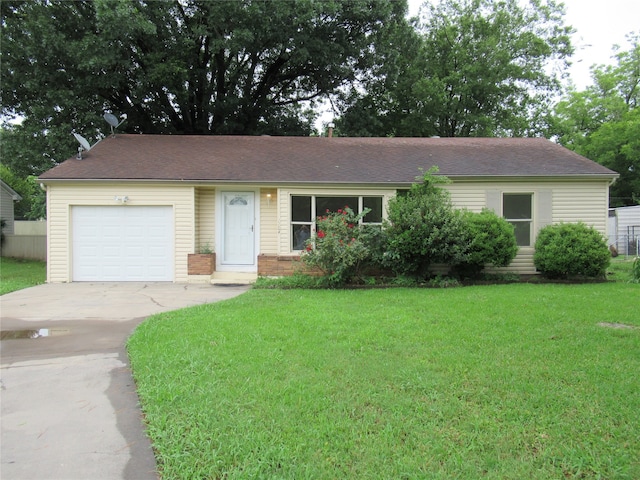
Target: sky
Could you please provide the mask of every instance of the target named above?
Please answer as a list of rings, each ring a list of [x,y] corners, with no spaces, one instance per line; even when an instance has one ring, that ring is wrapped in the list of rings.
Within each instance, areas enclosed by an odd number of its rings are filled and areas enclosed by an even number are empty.
[[[573,64],[569,71],[571,80],[576,88],[580,90],[591,84],[590,67],[594,64],[614,64],[612,46],[617,43],[623,50],[627,50],[630,46],[625,37],[631,31],[640,32],[640,0],[563,0],[565,7],[565,25],[573,26],[576,31],[573,36],[572,40],[575,52],[571,60]],[[416,15],[423,0],[408,0],[411,15]]]
[[[611,46],[618,44],[623,51],[630,49],[630,43],[625,39],[626,35],[634,31],[640,34],[640,1],[636,0],[564,0],[566,9],[565,24],[573,26],[577,30],[573,37],[573,41],[576,51],[573,57],[573,64],[570,71],[572,79],[578,90],[582,90],[591,83],[589,67],[595,64],[615,64],[615,59],[611,58],[614,53]]]

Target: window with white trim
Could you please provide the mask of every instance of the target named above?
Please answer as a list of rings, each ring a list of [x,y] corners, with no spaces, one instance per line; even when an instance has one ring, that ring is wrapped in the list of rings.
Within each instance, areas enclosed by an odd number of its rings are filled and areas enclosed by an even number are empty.
[[[533,216],[533,195],[529,193],[503,193],[502,204],[502,212],[505,219],[514,226],[517,246],[532,246]]]
[[[353,196],[307,195],[291,195],[291,250],[303,250],[305,243],[315,229],[315,219],[329,212],[335,212],[346,207],[351,208],[355,213],[360,213],[366,208],[371,209],[361,221],[365,224],[382,224],[383,214],[383,196]]]

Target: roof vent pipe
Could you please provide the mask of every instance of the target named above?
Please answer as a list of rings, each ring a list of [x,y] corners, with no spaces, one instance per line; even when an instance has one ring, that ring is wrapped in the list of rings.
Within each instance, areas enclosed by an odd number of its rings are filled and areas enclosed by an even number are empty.
[[[327,133],[328,138],[332,138],[333,136],[333,131],[335,127],[335,124],[332,122],[331,121],[328,125],[328,135]]]

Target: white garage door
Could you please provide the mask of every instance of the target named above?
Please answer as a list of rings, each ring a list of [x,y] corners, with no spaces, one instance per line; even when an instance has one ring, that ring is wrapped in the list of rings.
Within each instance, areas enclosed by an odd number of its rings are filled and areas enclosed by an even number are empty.
[[[76,206],[72,211],[73,281],[173,281],[173,214],[171,206]]]

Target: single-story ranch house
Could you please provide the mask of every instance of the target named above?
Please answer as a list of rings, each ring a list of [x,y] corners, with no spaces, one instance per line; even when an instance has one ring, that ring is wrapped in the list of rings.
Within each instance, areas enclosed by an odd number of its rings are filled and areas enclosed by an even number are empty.
[[[131,135],[125,134],[108,137],[78,158],[71,158],[40,176],[47,193],[48,282],[97,281],[171,281],[175,282],[252,280],[258,276],[291,274],[305,239],[314,229],[316,215],[348,205],[355,210],[372,209],[364,221],[375,224],[384,221],[388,200],[433,166],[453,181],[447,186],[455,206],[476,211],[489,207],[515,224],[520,253],[506,270],[526,274],[536,273],[532,258],[536,232],[549,223],[582,221],[607,234],[608,189],[618,174],[543,138],[369,138]],[[215,252],[215,271],[189,270],[189,257],[208,247]]]

